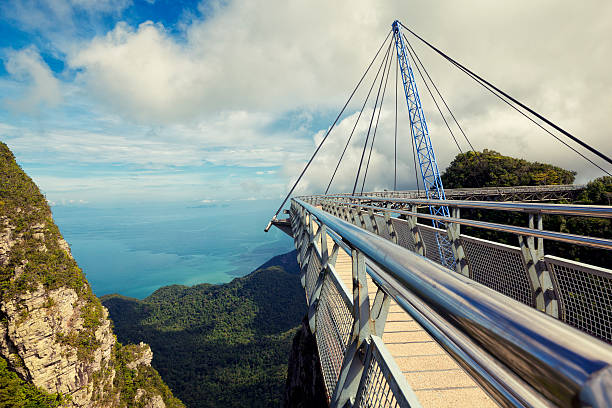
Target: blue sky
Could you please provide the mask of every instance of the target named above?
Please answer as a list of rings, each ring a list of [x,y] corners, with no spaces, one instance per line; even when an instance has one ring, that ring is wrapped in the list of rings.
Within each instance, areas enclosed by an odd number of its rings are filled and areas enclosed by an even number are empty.
[[[590,5],[545,0],[535,5],[525,0],[504,5],[478,0],[456,3],[390,1],[374,9],[368,1],[294,1],[50,0],[18,0],[0,3],[0,136],[54,204],[107,203],[122,201],[213,201],[281,198],[346,98],[395,18],[399,18],[453,55],[605,152],[610,150],[608,131],[612,84],[608,70],[611,58],[612,8],[607,2]],[[578,182],[601,175],[484,94],[434,56],[418,48],[477,149],[492,148],[511,155],[558,164],[579,171]],[[359,94],[298,191],[317,192],[325,186],[352,125],[363,95]],[[368,189],[390,188],[392,108],[390,103],[383,110],[379,145],[375,146]],[[457,154],[426,96],[422,95],[439,164],[443,169]],[[335,186],[339,191],[351,187],[367,123],[359,127]],[[400,188],[414,188],[408,127],[400,125]]]

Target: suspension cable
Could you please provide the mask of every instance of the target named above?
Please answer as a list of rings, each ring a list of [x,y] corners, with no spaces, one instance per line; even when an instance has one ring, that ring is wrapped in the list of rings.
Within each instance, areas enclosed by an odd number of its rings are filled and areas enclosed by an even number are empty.
[[[437,53],[467,74],[468,74],[475,79],[479,79],[481,84],[485,84],[516,104],[541,120],[575,142],[601,158],[610,164],[612,164],[612,159],[598,150],[573,135],[527,106],[519,101],[478,75],[473,72],[431,44],[402,23],[399,23],[409,32]],[[599,168],[608,174],[608,172],[597,166]],[[519,110],[515,107],[517,111]],[[541,125],[540,127],[544,129]],[[548,133],[552,135],[549,131]]]
[[[402,34],[409,48],[420,65],[442,101],[452,118],[458,128],[463,135],[465,139],[473,152],[477,153],[472,144],[447,103],[445,99],[442,95],[435,83],[429,74],[425,66],[414,49],[411,44],[406,37],[404,33]]]
[[[364,187],[368,172],[371,157],[376,135],[380,117],[386,92],[389,75],[390,70],[393,59],[393,53],[390,53],[389,63],[386,74],[385,84],[383,88],[383,92],[377,118],[373,136],[370,148],[368,159],[365,170],[362,184],[361,189],[361,194],[363,194]]]
[[[383,68],[383,64],[381,63],[375,76],[371,86],[370,87],[359,114],[347,141],[333,173],[330,180],[328,185],[324,193],[327,194],[333,181],[336,174],[349,145],[362,114],[372,91],[376,83],[378,76]]]
[[[499,99],[530,121],[554,138],[597,168],[608,175],[612,176],[609,172],[594,162],[583,154],[567,143],[554,134],[549,130],[544,127],[539,123],[512,104],[505,98],[497,93],[486,84],[473,75],[469,72],[465,71],[463,67],[456,65],[457,67]]]
[[[407,47],[408,54],[410,58],[413,62],[416,67],[418,72],[430,95],[446,126],[449,131],[451,136],[455,143],[461,154],[463,152],[455,137],[455,136],[439,106],[433,94],[418,65],[416,60],[412,54],[411,49]]]
[[[330,133],[341,116],[371,67],[382,49],[392,31],[390,30],[364,73],[347,100],[340,112],[313,154],[296,181],[275,213],[265,230],[265,231],[269,230],[272,220],[276,219],[277,214],[278,215],[300,181],[304,174],[323,145]]]
[[[378,102],[382,85],[382,81],[384,74],[381,78],[380,84],[377,92],[377,96],[375,102],[366,137],[357,173],[355,180],[354,186],[352,191],[352,195],[356,194],[355,193],[364,157],[372,127],[374,116]],[[387,52],[385,56],[385,67],[386,69],[386,64],[389,53],[391,48],[392,42],[390,42]]]

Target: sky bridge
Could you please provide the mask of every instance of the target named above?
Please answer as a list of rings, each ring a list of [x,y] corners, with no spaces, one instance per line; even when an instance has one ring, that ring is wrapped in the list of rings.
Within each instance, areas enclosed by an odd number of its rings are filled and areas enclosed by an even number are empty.
[[[612,270],[548,254],[542,241],[559,242],[596,249],[609,259],[612,240],[546,231],[541,227],[544,214],[584,217],[612,218],[612,207],[530,203],[447,200],[453,214],[445,231],[426,224],[434,216],[417,210],[433,203],[420,199],[376,198],[374,194],[367,196],[311,196],[292,199],[288,219],[274,223],[294,237],[308,306],[310,328],[316,339],[328,396],[331,406],[408,406],[412,407],[511,406],[609,406],[612,396]],[[483,209],[522,214],[526,226],[497,224],[461,218],[458,209]],[[514,246],[461,233],[463,225],[482,230],[510,233],[516,238]],[[448,235],[457,262],[455,271],[441,265],[435,234]]]
[[[315,337],[329,405],[335,407],[486,407],[612,406],[612,269],[612,240],[600,221],[612,219],[612,206],[572,204],[586,186],[559,184],[565,170],[558,168],[554,185],[444,189],[415,79],[417,71],[460,153],[459,135],[465,137],[475,171],[489,168],[482,155],[477,152],[403,31],[409,33],[526,119],[608,176],[612,159],[532,109],[438,49],[397,20],[368,67],[267,227],[274,225],[294,238],[308,310],[309,329]],[[324,193],[291,198],[289,210],[284,207],[380,54],[379,66]],[[368,192],[365,186],[392,64],[395,65],[395,160],[383,168],[393,181],[393,189]],[[398,86],[401,82],[407,106],[417,191],[397,191]],[[329,192],[371,94],[376,95],[351,192]],[[562,223],[578,219],[579,231],[567,232]],[[277,218],[283,209],[288,218]],[[593,222],[602,228],[586,228]]]

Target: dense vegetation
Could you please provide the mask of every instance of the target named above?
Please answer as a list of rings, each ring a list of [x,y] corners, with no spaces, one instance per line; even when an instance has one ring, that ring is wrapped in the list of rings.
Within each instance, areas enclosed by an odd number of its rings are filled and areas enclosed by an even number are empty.
[[[187,405],[193,407],[268,407],[281,405],[291,340],[305,312],[304,294],[300,285],[295,253],[290,253],[272,259],[253,273],[223,285],[202,284],[191,287],[175,285],[161,288],[142,301],[117,295],[104,296],[102,300],[114,322],[116,335],[121,342],[145,342],[151,345],[154,355],[153,364],[176,395]]]
[[[49,394],[39,389],[32,384],[20,379],[18,375],[14,372],[9,370],[8,365],[6,360],[0,357],[0,407],[27,408],[57,408],[63,401],[63,396],[56,394]]]
[[[516,186],[536,185],[569,184],[573,183],[576,173],[548,164],[533,162],[502,155],[497,152],[486,149],[482,152],[469,152],[458,154],[441,177],[445,188],[466,188]]]
[[[574,172],[543,163],[533,163],[505,156],[493,151],[486,150],[480,153],[469,152],[457,155],[442,177],[445,188],[459,188],[570,183],[574,180]],[[555,215],[545,215],[543,219],[544,229],[554,231],[612,239],[612,220],[598,218],[570,217]],[[546,240],[544,253],[604,267],[612,266],[612,254],[608,251]],[[593,205],[610,205],[612,194],[612,177],[607,176],[591,181],[577,199],[579,203]],[[527,214],[480,210],[462,210],[461,217],[466,218],[527,227]],[[502,233],[469,227],[462,227],[462,233],[473,236],[517,246],[519,241],[515,235]]]
[[[167,408],[185,408],[181,401],[173,396],[171,391],[168,386],[164,383],[160,375],[153,367],[141,365],[134,369],[128,367],[129,363],[137,360],[140,356],[141,347],[134,345],[122,345],[117,342],[113,351],[116,363],[114,367],[116,371],[113,383],[114,387],[121,390],[120,401],[122,406],[138,408],[146,407],[144,399],[135,403],[138,389],[153,394],[161,395]]]

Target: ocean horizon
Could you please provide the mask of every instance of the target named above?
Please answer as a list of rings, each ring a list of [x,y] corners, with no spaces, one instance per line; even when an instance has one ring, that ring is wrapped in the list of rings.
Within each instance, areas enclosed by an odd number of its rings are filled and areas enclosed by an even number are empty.
[[[285,253],[293,249],[292,239],[273,227],[267,234],[263,230],[278,205],[278,200],[253,200],[211,203],[128,203],[110,206],[80,205],[57,205],[52,207],[54,219],[65,239],[69,243],[73,255],[85,274],[96,296],[114,293],[143,299],[160,287],[175,284],[191,286],[202,283],[220,284],[228,282],[237,277],[246,275],[275,255]]]

